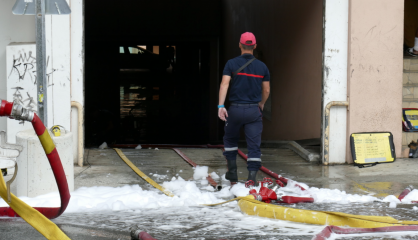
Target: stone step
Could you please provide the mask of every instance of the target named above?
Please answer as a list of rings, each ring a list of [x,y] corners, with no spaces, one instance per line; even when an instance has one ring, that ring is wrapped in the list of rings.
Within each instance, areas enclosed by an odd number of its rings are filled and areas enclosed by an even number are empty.
[[[403,85],[407,85],[418,84],[418,72],[404,72],[403,75]]]
[[[409,147],[406,145],[402,145],[402,150],[400,156],[403,158],[408,158],[409,156]]]
[[[418,71],[418,57],[405,57],[403,67],[404,71]]]
[[[418,132],[402,132],[402,144],[403,146],[407,146],[412,140],[417,141],[418,137]]]
[[[402,104],[402,108],[418,108],[418,102],[408,101],[403,101]]]

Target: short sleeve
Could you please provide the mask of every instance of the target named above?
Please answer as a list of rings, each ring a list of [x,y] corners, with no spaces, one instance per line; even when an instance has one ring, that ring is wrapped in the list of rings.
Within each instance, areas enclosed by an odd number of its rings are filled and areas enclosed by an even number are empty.
[[[231,63],[229,59],[225,66],[223,71],[223,75],[232,76],[232,73],[233,71],[231,67]]]
[[[266,66],[265,74],[263,80],[264,81],[270,81],[270,74],[268,69]]]

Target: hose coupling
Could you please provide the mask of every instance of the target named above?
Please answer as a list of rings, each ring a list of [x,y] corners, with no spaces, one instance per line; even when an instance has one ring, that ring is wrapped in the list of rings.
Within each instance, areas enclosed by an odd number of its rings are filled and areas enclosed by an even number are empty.
[[[139,239],[139,235],[142,231],[139,229],[135,228],[131,228],[131,233],[130,231],[131,237],[132,240],[137,240]]]
[[[33,120],[34,116],[34,111],[24,108],[22,105],[14,103],[13,106],[12,112],[11,113],[11,117],[17,120],[27,121],[31,122]]]

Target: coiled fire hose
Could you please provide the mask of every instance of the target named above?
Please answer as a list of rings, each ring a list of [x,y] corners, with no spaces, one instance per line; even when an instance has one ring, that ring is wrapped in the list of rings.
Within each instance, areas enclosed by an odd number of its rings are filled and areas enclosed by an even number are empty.
[[[7,201],[8,198],[6,185],[2,175],[0,175],[0,196],[8,203],[10,207],[0,207],[0,216],[13,217],[20,217],[22,218],[48,239],[70,239],[50,220],[59,216],[65,211],[70,199],[70,194],[66,177],[58,152],[46,128],[38,116],[31,111],[24,108],[18,104],[1,100],[0,111],[0,116],[9,117],[17,120],[30,121],[41,143],[50,164],[57,183],[61,200],[61,207],[56,207],[52,208],[46,207],[38,207],[32,208],[14,195],[11,193],[11,201]]]

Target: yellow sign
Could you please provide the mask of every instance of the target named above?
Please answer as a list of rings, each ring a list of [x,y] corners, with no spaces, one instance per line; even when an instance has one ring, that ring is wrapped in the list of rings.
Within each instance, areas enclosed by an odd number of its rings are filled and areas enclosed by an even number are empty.
[[[392,154],[392,148],[390,143],[390,139],[391,133],[362,133],[360,134],[352,134],[354,145],[355,157],[354,161],[358,164],[367,164],[379,162],[379,163],[386,162],[392,162],[395,160]]]

